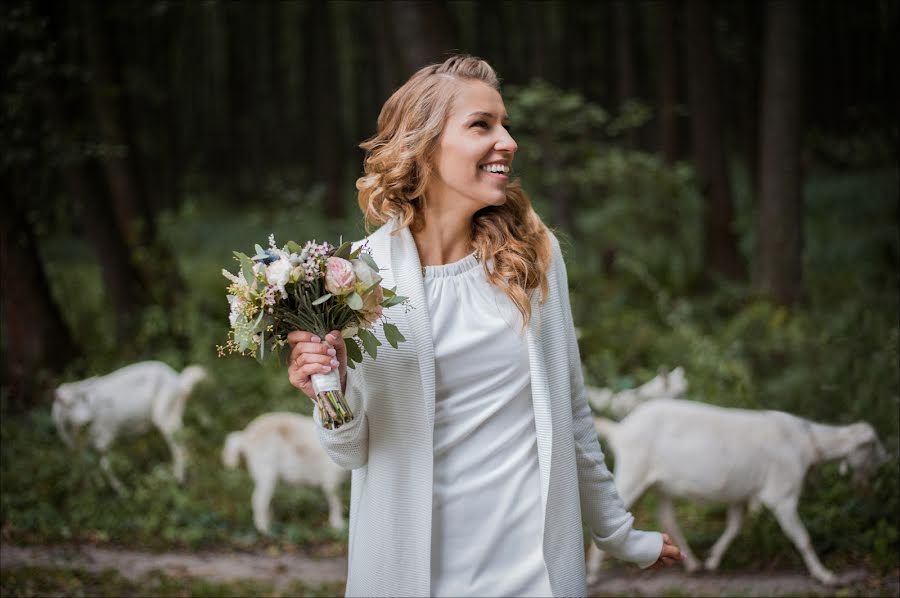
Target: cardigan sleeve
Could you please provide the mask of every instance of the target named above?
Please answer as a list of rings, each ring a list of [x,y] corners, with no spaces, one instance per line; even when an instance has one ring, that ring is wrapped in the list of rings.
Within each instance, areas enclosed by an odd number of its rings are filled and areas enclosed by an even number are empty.
[[[357,365],[357,369],[348,369],[347,376],[345,397],[354,416],[351,421],[334,430],[323,427],[318,409],[314,409],[314,418],[320,442],[328,455],[337,465],[345,469],[355,469],[366,465],[368,460],[368,421],[366,407],[365,387],[361,382],[362,375]]]
[[[620,559],[636,563],[643,569],[657,562],[663,543],[661,533],[636,530],[633,526],[634,518],[626,509],[617,491],[612,473],[607,468],[586,396],[579,352],[570,305],[566,267],[557,241],[553,235],[553,271],[560,296],[560,307],[563,313],[568,347],[572,412],[582,518],[589,528],[592,539],[599,548]]]

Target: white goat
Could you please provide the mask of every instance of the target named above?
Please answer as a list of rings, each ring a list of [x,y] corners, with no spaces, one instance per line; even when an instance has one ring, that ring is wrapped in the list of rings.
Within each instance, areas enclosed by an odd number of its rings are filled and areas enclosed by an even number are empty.
[[[837,583],[835,575],[821,564],[812,547],[808,534],[797,513],[797,509],[805,475],[810,465],[843,458],[842,472],[848,465],[854,469],[854,479],[859,480],[886,461],[887,455],[871,425],[862,421],[841,427],[820,424],[783,412],[723,408],[686,400],[659,399],[645,403],[618,424],[604,418],[594,418],[597,430],[609,443],[615,456],[615,480],[620,496],[628,509],[650,486],[656,490],[661,524],[673,537],[685,555],[685,566],[691,572],[701,567],[675,520],[672,496],[729,504],[725,531],[712,548],[704,565],[709,571],[717,568],[725,551],[737,534],[742,523],[745,505],[764,505],[772,511],[783,530],[800,552],[811,575],[824,584]],[[603,554],[593,545],[588,564],[590,582],[596,581]]]
[[[607,412],[620,420],[641,404],[652,399],[663,398],[681,398],[686,393],[688,386],[683,367],[679,366],[668,373],[661,373],[642,385],[633,389],[627,389],[617,393],[607,388],[599,388],[590,386],[586,387],[588,402],[598,412]]]
[[[290,484],[305,484],[318,486],[324,491],[329,507],[329,524],[335,528],[342,528],[344,524],[343,509],[339,494],[340,485],[347,479],[349,472],[333,463],[320,444],[313,419],[307,416],[286,412],[274,412],[258,416],[242,431],[228,434],[223,450],[222,458],[225,465],[232,468],[237,466],[242,454],[255,485],[252,497],[252,506],[255,527],[263,534],[269,533],[271,517],[270,504],[278,479]]]
[[[81,431],[87,427],[90,445],[101,454],[100,464],[105,475],[114,488],[121,493],[125,488],[112,472],[107,455],[109,448],[119,436],[145,433],[153,425],[161,432],[173,456],[175,478],[183,483],[187,456],[185,449],[175,436],[182,426],[182,417],[187,398],[196,384],[208,376],[201,366],[188,366],[180,374],[165,363],[154,361],[145,361],[124,367],[109,374],[60,385],[55,391],[52,416],[59,434],[69,448],[74,448]]]

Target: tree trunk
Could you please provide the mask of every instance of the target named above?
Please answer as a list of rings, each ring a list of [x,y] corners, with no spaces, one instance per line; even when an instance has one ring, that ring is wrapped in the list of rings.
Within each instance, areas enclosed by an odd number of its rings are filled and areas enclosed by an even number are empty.
[[[307,52],[309,69],[307,79],[310,84],[308,91],[312,98],[312,145],[315,149],[311,159],[313,179],[325,185],[323,210],[330,220],[340,220],[344,215],[344,203],[340,196],[343,162],[339,144],[345,140],[339,107],[341,98],[336,53],[335,29],[332,17],[332,6],[322,0],[314,0],[309,4],[310,18],[308,25]]]
[[[91,77],[89,85],[90,98],[101,138],[107,150],[101,158],[118,219],[118,225],[129,247],[146,254],[141,261],[147,265],[142,271],[145,281],[144,287],[156,292],[155,300],[167,305],[174,305],[184,288],[174,257],[157,239],[156,220],[138,173],[135,137],[124,117],[125,113],[111,90],[118,90],[122,93],[119,79],[111,62],[103,25],[93,2],[84,2],[81,6],[85,46]]]
[[[124,345],[135,332],[141,308],[149,304],[149,297],[140,272],[131,261],[132,253],[116,221],[108,188],[102,184],[99,169],[70,138],[73,120],[72,111],[66,102],[62,85],[54,78],[41,93],[42,104],[52,131],[62,149],[61,173],[64,187],[79,209],[80,220],[88,240],[94,249],[116,322],[116,338]]]
[[[19,209],[19,202],[14,199],[8,202],[4,215],[0,220],[0,280],[3,289],[0,295],[0,309],[4,333],[3,368],[4,384],[8,385],[11,403],[18,409],[25,409],[37,404],[46,390],[43,386],[40,371],[45,368],[58,373],[76,354],[76,347],[70,332],[52,295],[31,224],[23,210]],[[10,199],[14,190],[6,189],[4,195]]]
[[[450,15],[442,2],[419,0],[386,0],[385,4],[390,28],[404,67],[404,81],[420,68],[428,64],[442,61],[445,53],[453,47]]]
[[[107,44],[106,31],[94,2],[86,1],[81,5],[84,42],[90,75],[88,86],[96,121],[102,141],[107,148],[102,157],[106,177],[116,203],[116,212],[121,230],[125,233],[131,244],[138,245],[146,243],[152,231],[153,219],[146,198],[134,172],[131,153],[134,149],[123,126],[123,114],[118,99],[123,92],[115,74]]]
[[[667,0],[653,5],[656,11],[657,39],[658,86],[659,149],[666,163],[673,164],[678,158],[678,118],[677,114],[678,100],[678,47],[676,39],[676,5],[674,0]]]
[[[614,27],[616,50],[617,97],[619,106],[627,100],[635,98],[636,94],[635,72],[632,33],[631,28],[631,18],[630,5],[622,0],[616,0],[613,4]]]
[[[734,216],[723,135],[724,125],[721,114],[721,97],[718,80],[711,8],[708,0],[687,0],[685,7],[687,74],[693,151],[702,191],[705,198],[704,249],[704,262],[709,272],[731,279],[741,279],[744,269],[737,248],[737,239],[732,227]]]
[[[768,1],[766,8],[761,103],[759,159],[759,201],[756,258],[753,280],[753,292],[782,304],[792,304],[802,299],[802,210],[801,133],[800,9],[796,1]]]

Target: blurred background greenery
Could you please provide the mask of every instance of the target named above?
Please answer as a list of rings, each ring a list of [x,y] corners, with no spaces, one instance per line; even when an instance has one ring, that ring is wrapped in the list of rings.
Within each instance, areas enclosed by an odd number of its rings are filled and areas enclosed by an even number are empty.
[[[369,2],[50,2],[4,2],[0,18],[5,76],[2,88],[2,347],[0,507],[4,543],[95,542],[151,548],[291,546],[323,554],[342,554],[347,535],[328,529],[324,497],[317,489],[278,488],[272,538],[256,535],[250,513],[251,481],[244,471],[223,470],[219,457],[224,436],[267,410],[310,412],[310,404],[288,385],[282,365],[215,355],[228,330],[222,267],[233,268],[231,250],[249,251],[273,232],[279,241],[364,236],[353,184],[362,167],[358,143],[373,134],[380,105],[416,68],[455,50],[481,55],[498,69],[519,152],[514,166],[537,210],[563,241],[586,378],[590,384],[620,389],[639,385],[665,367],[685,366],[690,386],[688,398],[721,405],[784,410],[825,423],[871,422],[894,457],[866,488],[854,488],[829,464],[810,473],[800,513],[825,564],[835,569],[858,563],[883,572],[897,572],[900,423],[897,78],[888,67],[897,50],[898,3],[892,1],[756,2],[656,1],[622,2],[375,1]],[[52,390],[60,382],[103,373],[142,359],[160,359],[177,368],[199,362],[214,374],[188,401],[183,434],[191,452],[186,486],[176,485],[164,441],[155,433],[117,443],[112,460],[130,495],[120,499],[98,473],[95,455],[64,451],[49,418]],[[769,513],[749,520],[722,568],[804,567]],[[704,553],[723,528],[724,509],[684,503],[678,513],[694,549]],[[652,493],[635,507],[642,527],[655,527]]]

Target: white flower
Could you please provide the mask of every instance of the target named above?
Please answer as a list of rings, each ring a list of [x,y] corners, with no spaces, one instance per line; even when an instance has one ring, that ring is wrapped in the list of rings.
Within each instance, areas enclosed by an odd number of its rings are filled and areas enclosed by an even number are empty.
[[[245,304],[244,300],[241,298],[233,295],[229,295],[228,300],[230,304],[230,311],[229,318],[230,324],[233,329],[238,322],[244,320],[243,312]]]
[[[266,278],[269,284],[276,286],[283,296],[286,292],[285,285],[289,282],[292,269],[290,261],[286,259],[279,259],[270,263],[266,268]]]
[[[375,284],[381,282],[382,277],[364,261],[356,258],[353,262],[353,270],[357,280],[356,285],[356,290],[360,295]]]

